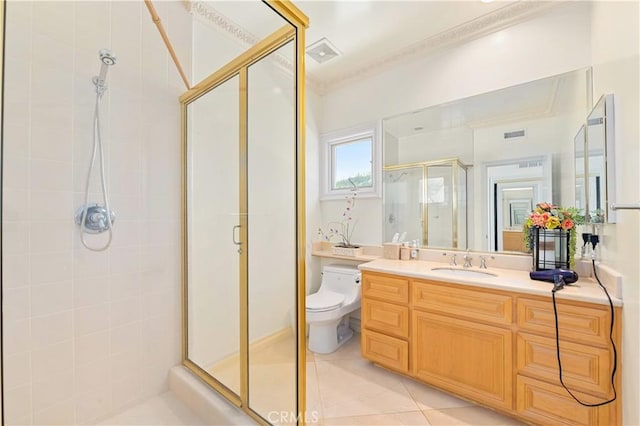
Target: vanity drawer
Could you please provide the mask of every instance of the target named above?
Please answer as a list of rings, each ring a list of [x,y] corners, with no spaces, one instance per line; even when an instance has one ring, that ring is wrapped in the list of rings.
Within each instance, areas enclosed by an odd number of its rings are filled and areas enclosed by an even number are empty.
[[[561,341],[572,341],[581,343],[601,345],[607,347],[609,343],[610,315],[609,308],[603,305],[602,309],[593,304],[587,305],[574,304],[563,301],[557,301],[559,331]],[[520,330],[546,335],[555,338],[555,320],[552,299],[543,300],[524,298],[517,298],[517,323]]]
[[[362,318],[364,327],[368,329],[378,331],[387,334],[406,339],[409,337],[409,308],[407,307],[365,298],[362,301]]]
[[[363,275],[362,290],[362,296],[379,299],[385,301],[408,304],[409,300],[409,280],[386,275],[382,275],[365,272]]]
[[[521,417],[536,424],[553,426],[562,425],[572,426],[579,425],[608,425],[617,424],[615,410],[615,403],[598,407],[582,407],[560,386],[518,375],[516,380],[517,388],[516,414]],[[577,392],[573,392],[577,397],[588,403],[599,403],[600,398]]]
[[[569,389],[587,392],[607,399],[613,396],[610,377],[612,355],[609,350],[597,347],[562,341],[560,345],[563,370],[563,380]],[[517,334],[517,373],[541,379],[560,386],[555,339],[522,333]]]
[[[513,323],[513,306],[512,297],[507,295],[470,289],[439,282],[421,281],[412,281],[412,306],[434,312],[452,316],[466,318],[476,321],[480,320],[488,323],[509,326]]]
[[[406,373],[409,371],[409,347],[408,342],[392,337],[367,330],[363,330],[361,339],[362,352],[362,356],[376,363],[391,369]]]

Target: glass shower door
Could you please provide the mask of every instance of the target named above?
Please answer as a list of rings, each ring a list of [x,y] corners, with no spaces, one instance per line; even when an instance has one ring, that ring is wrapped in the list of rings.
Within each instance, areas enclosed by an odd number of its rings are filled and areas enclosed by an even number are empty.
[[[186,189],[186,242],[187,247],[186,270],[189,284],[185,295],[189,308],[186,315],[187,342],[185,358],[203,372],[212,377],[226,389],[229,398],[238,400],[241,392],[240,321],[240,258],[243,248],[241,242],[240,187],[240,146],[239,142],[240,112],[240,77],[236,75],[206,93],[186,106],[187,122],[186,154],[187,158]]]
[[[431,165],[427,167],[426,189],[425,192],[427,216],[427,241],[429,246],[434,247],[457,247],[457,241],[454,241],[458,224],[453,220],[455,211],[454,206],[454,198],[452,167],[449,163],[444,165]]]
[[[404,241],[417,240],[421,246],[427,243],[423,237],[424,232],[423,197],[423,166],[414,166],[387,170],[383,171],[384,199],[384,241],[391,242],[395,234],[404,235]]]
[[[247,145],[248,295],[248,403],[250,408],[272,423],[292,423],[296,412],[296,352],[295,315],[296,299],[296,208],[295,80],[292,71],[280,65],[284,61],[291,61],[296,51],[292,41],[247,68]],[[273,413],[287,413],[284,417]]]

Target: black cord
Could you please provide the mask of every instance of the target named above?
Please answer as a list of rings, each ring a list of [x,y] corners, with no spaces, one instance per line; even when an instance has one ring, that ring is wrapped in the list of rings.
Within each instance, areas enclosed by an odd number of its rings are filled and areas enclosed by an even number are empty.
[[[559,379],[562,386],[570,395],[573,399],[583,406],[590,407],[599,407],[611,403],[617,399],[617,394],[615,386],[615,374],[617,370],[617,350],[613,339],[614,321],[614,308],[612,300],[605,286],[601,283],[596,271],[595,263],[595,259],[592,260],[594,275],[599,285],[605,293],[609,302],[611,313],[610,340],[612,345],[614,358],[611,376],[611,384],[613,391],[613,398],[603,402],[591,404],[583,402],[577,398],[565,384],[563,380],[562,368],[559,344],[559,335],[558,316],[555,295],[556,291],[555,287],[552,292],[552,296],[555,320],[556,340],[557,357],[559,373]]]

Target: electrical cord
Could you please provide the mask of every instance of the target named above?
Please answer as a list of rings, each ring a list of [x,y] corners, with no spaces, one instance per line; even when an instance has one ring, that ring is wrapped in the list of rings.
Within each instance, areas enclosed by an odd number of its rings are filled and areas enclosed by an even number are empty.
[[[554,287],[552,294],[555,321],[556,341],[556,348],[560,383],[573,399],[583,406],[588,407],[599,407],[611,403],[617,399],[617,394],[615,386],[615,376],[617,369],[617,351],[613,337],[614,323],[615,319],[613,302],[606,288],[601,282],[597,274],[595,263],[595,259],[592,259],[593,270],[596,280],[606,295],[609,302],[611,313],[610,335],[609,337],[612,345],[613,353],[613,364],[611,376],[611,386],[613,390],[613,398],[602,402],[590,404],[584,402],[577,398],[565,384],[563,380],[563,376],[559,342],[559,334],[558,317],[555,294],[562,286],[558,288]]]

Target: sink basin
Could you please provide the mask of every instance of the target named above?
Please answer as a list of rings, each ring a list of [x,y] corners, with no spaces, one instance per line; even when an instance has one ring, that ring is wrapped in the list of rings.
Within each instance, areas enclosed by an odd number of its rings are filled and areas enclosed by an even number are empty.
[[[482,278],[495,277],[498,275],[493,273],[485,271],[479,270],[474,269],[474,270],[458,268],[448,267],[436,267],[431,269],[434,271],[437,271],[452,275],[453,276],[465,277],[474,278]]]

